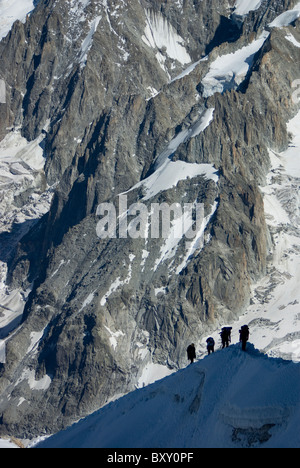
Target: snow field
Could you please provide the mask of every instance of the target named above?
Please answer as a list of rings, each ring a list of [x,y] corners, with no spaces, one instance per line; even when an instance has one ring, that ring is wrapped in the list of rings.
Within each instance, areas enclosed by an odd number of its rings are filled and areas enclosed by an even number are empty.
[[[293,9],[283,13],[276,18],[269,26],[272,28],[273,27],[277,27],[279,28],[284,27],[289,25],[299,18],[300,16],[300,1]]]
[[[168,74],[167,70],[164,64],[166,59],[161,51],[164,47],[166,49],[166,53],[171,59],[176,60],[184,65],[192,62],[191,58],[186,50],[184,46],[184,39],[180,36],[179,36],[174,28],[164,17],[161,13],[157,13],[150,10],[146,10],[146,18],[147,20],[144,33],[142,39],[145,44],[153,49],[157,50],[156,57],[162,69]]]
[[[297,419],[300,413],[300,370],[299,365],[269,358],[259,353],[253,346],[249,344],[247,353],[243,353],[237,345],[216,353],[172,375],[145,388],[134,392],[109,405],[66,430],[41,443],[39,448],[161,448],[204,448],[269,447],[300,447],[300,436]]]
[[[237,0],[235,4],[235,8],[234,13],[239,16],[243,16],[247,15],[250,11],[253,11],[259,9],[261,5],[262,1],[263,0]]]
[[[0,22],[0,40],[8,34],[13,24],[17,19],[21,21],[25,21],[26,17],[34,8],[34,0],[0,0],[0,9],[1,13]]]
[[[248,45],[240,49],[235,52],[218,57],[211,65],[209,73],[204,78],[202,81],[203,88],[203,97],[209,97],[217,92],[222,93],[228,90],[237,88],[246,78],[248,72],[253,62],[255,55],[262,47],[269,36],[269,33],[265,31],[259,38]]]

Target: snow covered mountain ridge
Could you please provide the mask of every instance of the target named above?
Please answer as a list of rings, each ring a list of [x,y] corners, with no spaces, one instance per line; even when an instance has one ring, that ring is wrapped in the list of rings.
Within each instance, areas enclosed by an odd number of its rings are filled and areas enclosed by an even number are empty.
[[[298,362],[300,345],[298,278],[299,274],[299,106],[298,93],[300,42],[299,24],[300,4],[296,1],[174,1],[56,0],[33,2],[1,2],[0,78],[5,85],[5,102],[0,103],[0,282],[0,408],[2,433],[26,438],[57,431],[116,397],[185,366],[185,350],[188,343],[195,342],[200,357],[204,355],[207,335],[217,337],[221,325],[231,324],[236,339],[240,325],[249,322],[253,344],[268,355]],[[202,205],[203,221],[188,244],[180,225],[194,221],[191,211],[177,210],[170,216],[170,236],[153,236],[152,207],[180,207]],[[114,236],[99,236],[99,206],[115,206]],[[125,193],[131,208],[122,212],[119,201]],[[126,218],[130,235],[122,236],[120,225]]]
[[[38,444],[38,448],[257,448],[294,448],[300,446],[299,422],[300,410],[300,396],[299,364],[294,364],[278,359],[268,358],[249,344],[247,354],[241,351],[238,344],[208,357],[144,389],[138,390],[109,405],[66,430]]]

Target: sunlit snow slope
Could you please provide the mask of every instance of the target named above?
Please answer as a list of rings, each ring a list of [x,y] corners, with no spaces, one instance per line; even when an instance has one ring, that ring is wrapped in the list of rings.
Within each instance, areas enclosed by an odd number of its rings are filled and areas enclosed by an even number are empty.
[[[278,359],[269,358],[258,351],[248,343],[248,352],[242,352],[239,344],[215,353],[181,371],[150,386],[136,391],[106,407],[63,432],[56,435],[40,444],[39,448],[92,448],[96,447],[117,448],[154,448],[241,447],[300,447],[299,419],[300,415],[300,365]]]
[[[0,21],[0,39],[6,36],[10,30],[13,23],[17,20],[24,21],[27,15],[32,11],[39,0],[0,0],[0,10],[1,14]]]

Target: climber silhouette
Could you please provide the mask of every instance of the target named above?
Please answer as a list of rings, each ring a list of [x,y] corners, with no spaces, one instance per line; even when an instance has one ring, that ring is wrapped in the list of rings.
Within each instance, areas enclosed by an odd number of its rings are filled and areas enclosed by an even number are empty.
[[[240,341],[242,344],[242,350],[245,351],[246,351],[247,342],[249,339],[249,329],[247,325],[243,325],[239,331],[240,335]]]
[[[196,358],[196,351],[195,346],[196,345],[192,344],[188,346],[187,351],[188,360],[190,360],[192,364]]]
[[[221,332],[220,334],[222,342],[222,346],[224,350],[225,347],[229,347],[229,343],[231,343],[231,333],[232,327],[223,327]]]
[[[206,341],[207,345],[207,349],[209,356],[212,353],[216,352],[215,351],[214,346],[215,348],[215,342],[213,338],[211,337],[209,337]]]

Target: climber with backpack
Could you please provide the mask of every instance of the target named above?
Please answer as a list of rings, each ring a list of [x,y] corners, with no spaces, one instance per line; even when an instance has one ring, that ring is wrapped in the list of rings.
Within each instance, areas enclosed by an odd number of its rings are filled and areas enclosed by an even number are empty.
[[[210,337],[206,340],[207,346],[208,355],[210,355],[210,354],[215,352],[214,346],[215,348],[215,342],[213,338],[211,337]]]
[[[231,333],[232,327],[223,327],[221,332],[220,334],[222,342],[222,346],[224,350],[225,347],[229,347],[229,343],[231,343]]]
[[[191,365],[194,361],[195,358],[196,360],[196,351],[195,346],[196,345],[192,344],[188,346],[187,351],[188,360],[192,361],[191,362]]]
[[[249,335],[250,335],[249,331],[249,327],[246,325],[243,325],[239,331],[240,335],[240,341],[242,344],[242,350],[245,351],[246,351],[247,342],[249,339]]]

